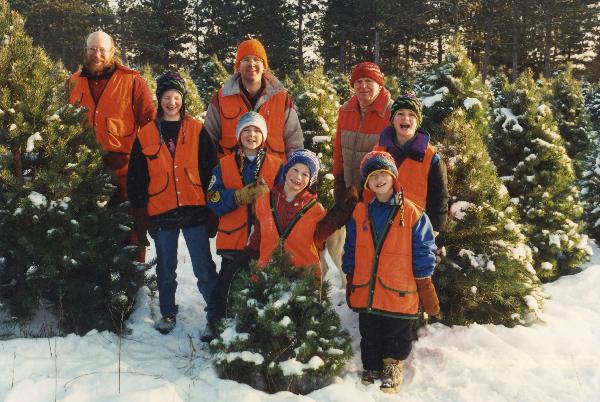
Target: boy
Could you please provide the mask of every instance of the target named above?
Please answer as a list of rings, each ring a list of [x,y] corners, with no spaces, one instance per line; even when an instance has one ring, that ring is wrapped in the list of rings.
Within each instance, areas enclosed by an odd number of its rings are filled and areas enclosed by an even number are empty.
[[[426,214],[403,196],[398,180],[398,172],[393,158],[388,152],[372,151],[362,159],[360,169],[363,186],[363,199],[357,205],[346,226],[347,234],[344,250],[342,269],[347,274],[348,290],[347,300],[350,307],[359,313],[359,329],[361,336],[361,357],[363,364],[362,384],[372,384],[377,378],[382,380],[381,390],[388,393],[397,392],[402,382],[403,361],[407,358],[411,350],[411,324],[418,315],[420,301],[429,315],[439,314],[439,304],[431,279],[435,264],[435,247],[433,230]]]

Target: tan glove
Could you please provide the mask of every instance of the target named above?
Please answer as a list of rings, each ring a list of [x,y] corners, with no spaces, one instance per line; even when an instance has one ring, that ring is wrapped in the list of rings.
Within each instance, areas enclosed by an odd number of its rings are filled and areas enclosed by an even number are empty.
[[[264,180],[261,176],[259,176],[254,184],[254,187],[252,191],[253,200],[255,200],[259,198],[264,194],[269,192],[270,190],[268,186]]]
[[[432,281],[431,277],[416,279],[417,288],[420,300],[426,312],[430,316],[437,316],[440,312],[439,302],[435,288]]]
[[[247,185],[242,188],[235,191],[235,200],[237,205],[239,206],[248,204],[252,203],[254,199],[253,196],[254,187],[254,183],[252,183]]]

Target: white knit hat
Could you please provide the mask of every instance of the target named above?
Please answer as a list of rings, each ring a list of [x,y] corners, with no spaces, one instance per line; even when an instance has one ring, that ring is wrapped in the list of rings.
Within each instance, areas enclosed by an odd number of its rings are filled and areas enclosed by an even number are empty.
[[[238,143],[239,141],[241,132],[248,126],[255,126],[261,131],[262,135],[262,141],[261,146],[266,141],[267,137],[267,125],[265,120],[262,115],[258,113],[253,111],[249,111],[242,116],[239,121],[236,127],[236,136]]]

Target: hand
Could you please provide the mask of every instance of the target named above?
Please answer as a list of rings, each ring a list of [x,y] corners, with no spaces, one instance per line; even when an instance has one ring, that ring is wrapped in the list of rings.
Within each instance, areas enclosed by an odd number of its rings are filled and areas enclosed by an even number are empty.
[[[440,310],[438,297],[434,286],[431,277],[423,278],[416,279],[417,289],[421,303],[424,308],[426,313],[430,316],[435,316],[439,314]]]
[[[254,184],[252,191],[253,200],[257,200],[259,198],[264,194],[269,192],[270,190],[264,179],[260,176],[259,176]]]
[[[341,209],[346,212],[352,212],[355,206],[358,201],[358,190],[353,186],[348,188],[345,195],[339,204]]]
[[[237,205],[239,206],[243,205],[250,204],[252,203],[254,199],[253,200],[254,183],[252,183],[247,185],[242,188],[235,191],[235,200]]]
[[[149,246],[150,244],[147,238],[147,233],[150,226],[150,221],[147,212],[146,208],[134,208],[133,211],[134,225],[134,229],[138,238],[139,243],[145,246]]]

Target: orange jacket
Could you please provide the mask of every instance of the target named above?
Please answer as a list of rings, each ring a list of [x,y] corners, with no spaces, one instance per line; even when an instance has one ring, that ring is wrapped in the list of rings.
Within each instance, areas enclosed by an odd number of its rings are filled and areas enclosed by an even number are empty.
[[[360,312],[375,312],[380,314],[408,318],[416,318],[419,306],[419,298],[413,272],[412,249],[412,228],[419,220],[422,214],[421,210],[409,200],[404,199],[396,208],[393,213],[393,217],[388,223],[378,244],[373,234],[368,214],[368,201],[364,201],[357,204],[353,214],[356,225],[355,261],[350,293],[348,301],[350,307]]]
[[[147,209],[150,216],[154,216],[182,206],[205,206],[206,202],[198,167],[198,151],[200,135],[202,130],[202,123],[187,116],[182,122],[178,136],[174,159],[160,135],[155,122],[148,123],[139,131],[138,136],[143,154],[146,158],[149,176]]]
[[[429,144],[425,152],[424,159],[420,162],[411,158],[404,159],[398,169],[398,179],[406,197],[417,204],[421,209],[425,209],[426,205],[428,186],[428,177],[431,166],[432,160],[436,153],[435,148]],[[372,149],[378,151],[387,151],[384,146],[377,145]]]
[[[219,224],[216,241],[216,246],[218,251],[243,250],[247,242],[249,234],[248,228],[252,225],[252,205],[241,206],[232,211],[221,216],[219,220]],[[241,189],[244,185],[240,174],[240,170],[236,160],[236,154],[232,153],[220,159],[219,165],[224,187],[228,189]],[[281,159],[267,153],[263,161],[257,176],[260,175],[265,181],[269,188],[273,187],[278,172],[281,166]]]
[[[284,131],[286,103],[288,96],[286,92],[281,91],[272,95],[257,111],[266,119],[268,134],[265,145],[268,151],[272,153],[285,162],[285,147],[283,135]],[[220,107],[221,133],[219,144],[221,153],[222,151],[224,155],[231,154],[237,144],[236,131],[236,126],[241,116],[250,110],[248,106],[244,101],[241,94],[237,94],[226,96],[223,95],[223,88],[218,91],[218,100]]]
[[[259,266],[267,266],[273,252],[278,246],[280,241],[284,241],[284,250],[292,254],[292,263],[295,267],[308,266],[316,266],[315,276],[321,278],[319,251],[313,239],[317,224],[326,214],[322,205],[313,199],[296,215],[296,219],[289,224],[287,228],[280,228],[275,212],[274,202],[272,192],[264,195],[257,200],[255,206],[257,219],[260,223],[260,249]]]

